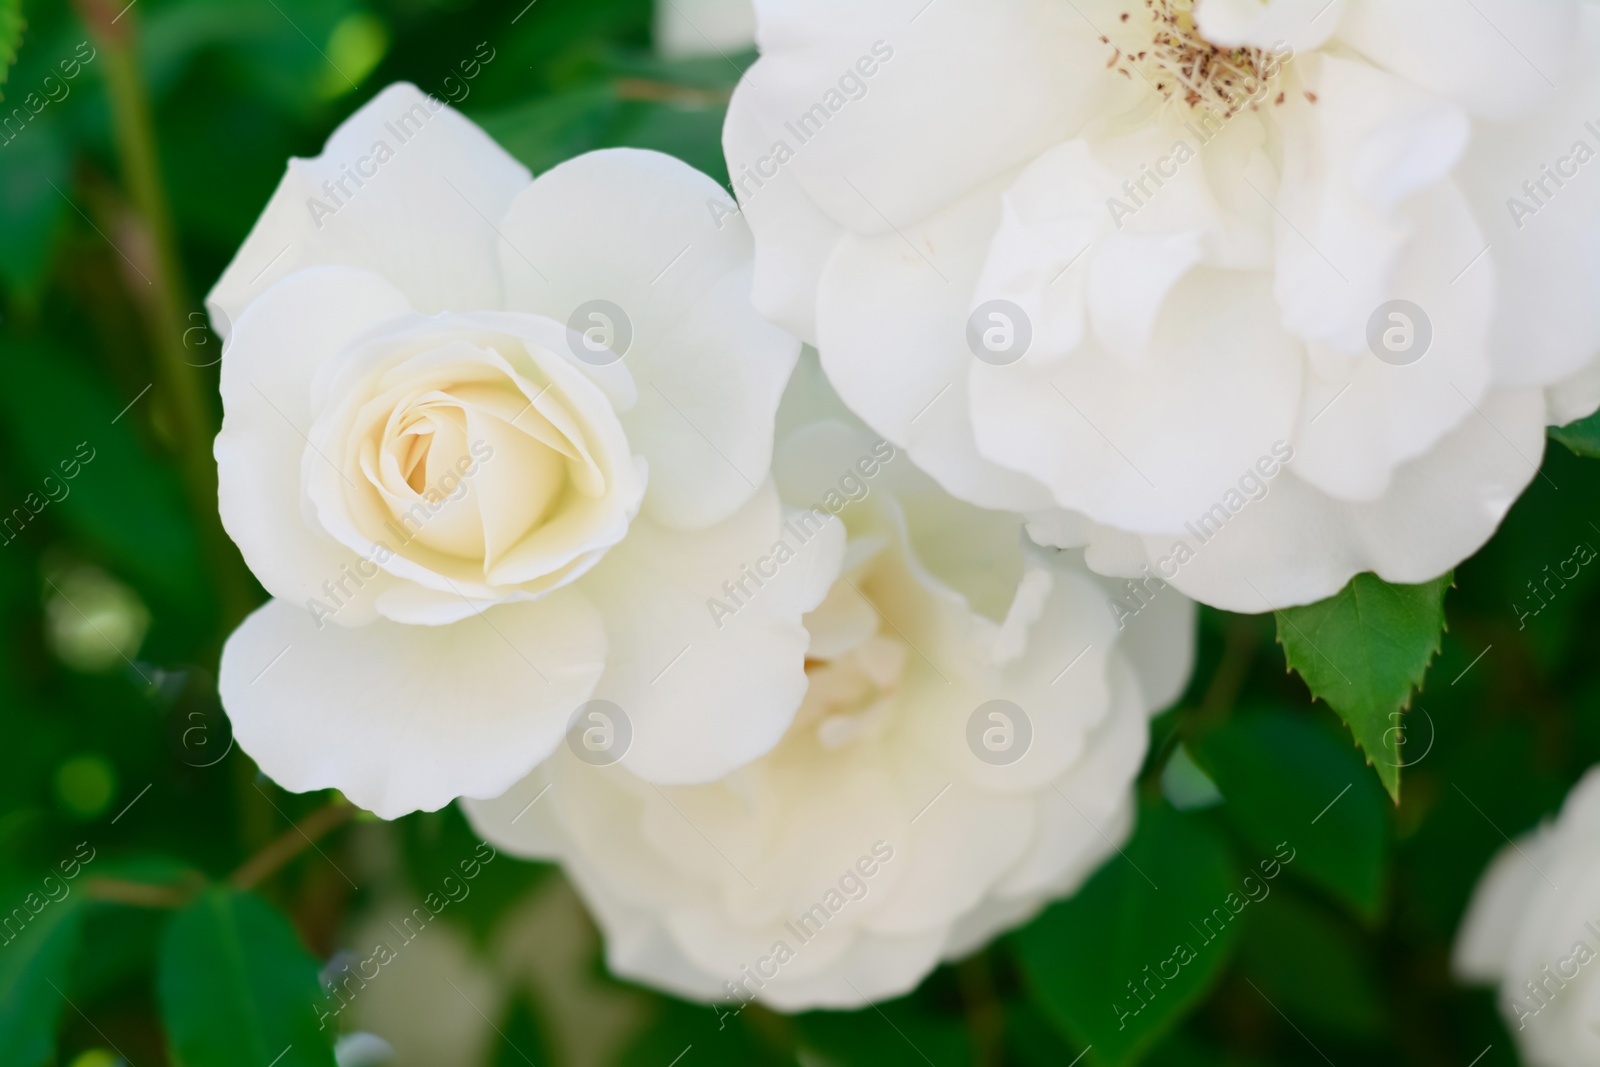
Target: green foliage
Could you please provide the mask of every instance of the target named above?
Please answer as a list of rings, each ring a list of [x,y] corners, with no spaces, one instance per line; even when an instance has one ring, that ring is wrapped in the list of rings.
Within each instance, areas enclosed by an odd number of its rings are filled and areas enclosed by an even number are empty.
[[[934,1013],[910,998],[901,998],[855,1012],[812,1012],[797,1019],[801,1047],[825,1062],[843,1067],[867,1067],[887,1063],[969,1063],[974,1059],[969,1033],[963,1021],[947,1013]]]
[[[1553,427],[1548,432],[1549,437],[1564,445],[1577,455],[1589,458],[1600,458],[1600,411],[1594,414],[1561,427]]]
[[[1289,841],[1297,851],[1293,873],[1320,885],[1370,920],[1376,919],[1381,908],[1388,851],[1389,824],[1382,793],[1349,745],[1309,719],[1305,712],[1238,715],[1194,744],[1196,755],[1228,801],[1222,813],[1255,852],[1267,856],[1279,841]]]
[[[1133,837],[1074,897],[1055,905],[1011,939],[1033,993],[1048,1015],[1081,1045],[1092,1045],[1094,1061],[1109,1065],[1131,1064],[1178,1021],[1220,976],[1240,928],[1234,917],[1246,908],[1237,868],[1224,842],[1202,816],[1180,814],[1161,804],[1146,804]]]
[[[385,969],[339,1021],[403,1044],[397,1017],[481,1031],[482,1058],[446,1058],[451,1067],[560,1064],[592,1040],[590,1060],[637,1065],[1003,1064],[1276,1067],[1330,1061],[1378,1066],[1515,1062],[1491,995],[1452,983],[1448,954],[1472,885],[1494,852],[1553,812],[1600,747],[1600,566],[1582,562],[1600,543],[1600,416],[1552,430],[1542,469],[1488,546],[1460,567],[1444,631],[1445,579],[1408,589],[1363,575],[1330,601],[1277,615],[1287,662],[1350,728],[1362,752],[1272,657],[1235,639],[1257,621],[1204,610],[1194,690],[1156,725],[1133,835],[1070,895],[983,951],[975,966],[942,967],[912,993],[869,1008],[801,1013],[689,1003],[609,977],[595,931],[571,915],[529,939],[523,926],[557,888],[555,868],[497,855],[408,954],[452,950],[498,984],[479,1017],[423,961]],[[231,873],[327,800],[275,791],[237,748],[215,764],[178,742],[198,714],[227,746],[213,675],[225,630],[200,546],[215,503],[186,498],[168,398],[158,380],[149,286],[128,263],[150,266],[130,212],[101,51],[0,153],[0,516],[20,506],[34,517],[0,554],[0,906],[20,906],[75,843],[89,839],[104,855],[0,952],[0,1065],[133,1063],[199,1067],[332,1062],[317,972],[371,919],[438,889],[479,844],[457,808],[335,829],[246,893],[222,887]],[[590,149],[625,145],[671,152],[726,184],[719,135],[730,91],[752,55],[669,62],[650,51],[652,0],[382,0],[144,0],[129,11],[185,279],[175,292],[184,327],[203,321],[202,297],[244,238],[293,157],[316,154],[335,125],[389,81],[408,80],[443,99],[466,58],[495,50],[457,105],[537,173]],[[91,669],[63,654],[49,578],[89,563],[134,589],[153,621],[133,666]],[[0,0],[0,81],[18,103],[90,36],[70,3],[30,3],[23,49],[20,0]],[[1150,978],[1218,907],[1229,913],[1238,913],[1172,980]],[[1182,814],[1153,799],[1188,771],[1190,785],[1216,784],[1223,803]],[[167,892],[151,907],[103,902],[90,882],[113,881]],[[96,451],[59,500],[46,501],[83,441]],[[1404,803],[1386,804],[1361,752],[1394,796],[1405,765]],[[216,341],[198,334],[192,361],[210,363]],[[434,988],[405,993],[414,972],[427,970]],[[1267,879],[1281,843],[1294,857]],[[205,389],[215,388],[215,367],[196,366]]]
[[[548,1045],[546,1035],[532,1006],[534,999],[525,991],[519,990],[512,996],[508,1015],[498,1029],[498,1050],[492,1059],[493,1067],[521,1067],[527,1063],[544,1064],[553,1062],[555,1057]]]
[[[255,895],[219,888],[208,890],[173,918],[162,944],[158,985],[162,1014],[178,1056],[187,1067],[333,1067],[332,1030],[319,1028],[316,1007],[326,1001],[317,977],[317,967],[286,920]]]
[[[1312,905],[1294,896],[1289,888],[1279,888],[1269,905],[1253,910],[1240,947],[1240,965],[1270,1000],[1291,1016],[1340,1032],[1371,1036],[1380,1033],[1387,1013],[1371,968],[1350,932]]]
[[[1454,583],[1452,574],[1415,586],[1392,585],[1370,574],[1359,574],[1337,595],[1312,605],[1277,612],[1277,633],[1290,667],[1303,677],[1314,696],[1326,701],[1346,722],[1395,803],[1399,803],[1403,711],[1410,707],[1414,690],[1421,688],[1430,662],[1440,649],[1445,620],[1443,605],[1445,591]]]
[[[81,893],[74,893],[57,902],[49,902],[17,933],[17,925],[8,912],[5,937],[15,937],[0,948],[0,1062],[15,1067],[40,1067],[53,1059],[55,1034],[75,985],[71,971],[81,946],[85,898]],[[19,894],[14,905],[24,914],[32,913],[24,897]]]
[[[653,1067],[686,1058],[692,1052],[695,1063],[720,1067],[794,1067],[794,1058],[774,1051],[764,1036],[762,1027],[771,1025],[760,1006],[738,1010],[736,1005],[711,1006],[688,1003],[670,998],[657,998],[650,1019],[620,1060],[622,1067]]]
[[[15,62],[21,44],[26,22],[23,16],[21,0],[0,0],[0,90],[5,85],[11,65]],[[0,91],[0,102],[5,99],[3,91]]]
[[[204,610],[205,594],[197,568],[199,547],[174,468],[155,459],[136,435],[134,419],[121,414],[132,402],[151,403],[151,395],[136,396],[151,379],[138,384],[126,398],[120,397],[71,351],[23,342],[9,349],[10,388],[0,391],[0,407],[14,443],[38,478],[26,491],[44,511],[58,510],[60,520],[114,563],[145,582],[153,591],[197,612]],[[73,397],[71,406],[52,406],[36,403],[39,396]]]

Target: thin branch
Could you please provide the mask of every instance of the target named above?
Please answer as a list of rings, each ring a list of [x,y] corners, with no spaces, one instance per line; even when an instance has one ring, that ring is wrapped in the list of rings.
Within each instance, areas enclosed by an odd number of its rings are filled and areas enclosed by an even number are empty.
[[[188,903],[206,880],[197,871],[189,871],[179,883],[165,885],[145,883],[105,877],[92,877],[86,882],[85,891],[95,900],[147,908],[178,908]]]
[[[342,825],[356,814],[359,808],[342,799],[324,806],[284,833],[240,866],[229,879],[231,885],[240,889],[252,888],[272,875],[321,837]]]

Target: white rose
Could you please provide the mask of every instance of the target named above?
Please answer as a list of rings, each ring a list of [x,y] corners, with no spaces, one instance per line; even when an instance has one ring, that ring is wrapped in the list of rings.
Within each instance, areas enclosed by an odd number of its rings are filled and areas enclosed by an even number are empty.
[[[656,0],[654,11],[655,46],[661,54],[674,59],[709,57],[747,51],[754,46],[755,15],[751,0]]]
[[[715,783],[666,789],[559,752],[502,798],[465,804],[477,831],[506,851],[561,861],[605,931],[610,967],[618,974],[701,1000],[761,1000],[782,1010],[850,1006],[907,992],[942,960],[962,956],[1078,886],[1128,836],[1134,815],[1133,783],[1148,745],[1147,713],[1173,699],[1187,678],[1192,652],[1193,605],[1174,591],[1159,592],[1133,625],[1119,632],[1105,606],[1111,592],[1075,556],[1026,544],[1020,516],[984,511],[951,499],[871,433],[832,420],[809,423],[788,439],[776,467],[788,503],[843,507],[850,540],[843,569],[823,605],[807,616],[809,692],[786,737],[771,753]],[[731,578],[772,569],[761,560],[736,557],[726,563]],[[703,593],[726,603],[735,598],[714,582]],[[752,607],[766,593],[747,583]]]
[[[1479,882],[1457,937],[1453,960],[1455,972],[1464,980],[1498,985],[1500,1007],[1527,1063],[1534,1067],[1586,1067],[1600,1061],[1600,879],[1600,861],[1593,844],[1600,832],[1600,768],[1591,769],[1566,799],[1558,819],[1531,832],[1498,853]]]
[[[216,444],[223,523],[274,600],[251,616],[227,642],[219,685],[239,743],[270,776],[291,790],[334,787],[385,818],[505,790],[554,749],[575,712],[592,697],[627,705],[616,753],[647,780],[708,781],[768,750],[783,733],[804,691],[802,617],[824,594],[843,536],[832,529],[761,605],[719,631],[683,579],[773,540],[782,518],[769,475],[774,412],[799,346],[749,307],[750,236],[737,224],[714,225],[703,208],[716,183],[665,155],[627,150],[590,153],[534,180],[475,125],[409,85],[394,85],[341,125],[317,159],[294,160],[268,208],[210,297],[215,320],[228,332],[221,382],[226,417]]]
[[[759,1],[759,60],[737,88],[723,137],[733,181],[757,240],[756,306],[819,347],[825,369],[848,405],[961,498],[1036,516],[1035,536],[1054,545],[1088,544],[1095,569],[1131,577],[1147,565],[1199,600],[1245,612],[1319,600],[1363,570],[1407,584],[1436,577],[1480,547],[1539,468],[1546,424],[1568,423],[1600,405],[1600,66],[1600,5],[1590,0],[1491,0],[1468,6],[1437,0],[1128,0]]]

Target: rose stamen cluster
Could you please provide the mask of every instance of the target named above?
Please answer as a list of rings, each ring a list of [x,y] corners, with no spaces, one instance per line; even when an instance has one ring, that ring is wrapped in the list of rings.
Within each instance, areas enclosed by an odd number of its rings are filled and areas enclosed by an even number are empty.
[[[1137,30],[1151,34],[1151,45],[1136,50],[1120,47],[1104,36],[1101,42],[1112,45],[1115,51],[1107,66],[1130,78],[1142,78],[1167,100],[1180,99],[1190,108],[1217,112],[1226,120],[1248,107],[1253,110],[1265,87],[1281,70],[1281,61],[1269,50],[1251,46],[1225,48],[1207,41],[1200,32],[1193,13],[1194,0],[1143,0],[1144,13],[1136,16],[1124,12],[1119,19],[1125,27],[1138,23]]]

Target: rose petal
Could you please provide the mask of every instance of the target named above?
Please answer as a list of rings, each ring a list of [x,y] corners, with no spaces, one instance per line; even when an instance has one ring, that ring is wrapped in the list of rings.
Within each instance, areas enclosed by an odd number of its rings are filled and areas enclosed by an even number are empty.
[[[797,340],[762,320],[751,307],[751,239],[741,218],[718,218],[709,208],[728,199],[718,184],[677,160],[659,153],[620,149],[585,154],[544,174],[515,199],[503,225],[508,307],[567,322],[588,302],[604,299],[623,310],[633,337],[622,359],[638,385],[638,404],[619,413],[631,444],[651,466],[643,513],[658,522],[681,528],[700,528],[724,521],[752,496],[770,464],[774,413],[800,347]]]
[[[257,610],[229,637],[223,655],[218,685],[237,740],[267,775],[292,792],[336,787],[359,806],[391,819],[416,810],[434,810],[461,796],[492,797],[503,793],[561,742],[571,713],[590,696],[605,664],[606,639],[599,615],[584,598],[566,590],[536,602],[502,606],[449,626],[408,626],[382,620],[354,629],[318,626],[309,613],[278,599]]]
[[[1537,474],[1544,447],[1544,397],[1539,391],[1492,393],[1471,416],[1427,454],[1397,469],[1388,493],[1371,504],[1346,504],[1330,499],[1293,475],[1292,462],[1271,484],[1267,497],[1248,503],[1203,545],[1192,534],[1144,537],[1142,545],[1153,568],[1182,540],[1195,553],[1169,582],[1185,594],[1225,610],[1254,613],[1318,601],[1337,593],[1355,574],[1370,571],[1393,583],[1418,583],[1435,578],[1475,552],[1488,540],[1516,498]],[[1087,557],[1094,569],[1111,574],[1092,546]]]
[[[804,659],[810,639],[800,617],[820,604],[839,569],[844,540],[842,525],[831,519],[804,527],[805,540],[785,526],[776,492],[769,484],[729,520],[706,531],[671,531],[642,518],[586,579],[584,587],[605,616],[611,651],[597,694],[618,704],[632,720],[633,744],[622,763],[641,778],[665,784],[711,781],[767,752],[785,732],[807,688]],[[743,569],[761,567],[777,571],[758,588]],[[781,540],[797,555],[781,565],[769,558]],[[744,581],[743,595],[729,594],[726,584]]]
[[[213,322],[226,336],[229,319],[236,320],[246,305],[286,275],[313,264],[344,264],[365,268],[387,277],[421,312],[498,309],[502,306],[494,224],[530,178],[528,171],[461,114],[404,82],[385,89],[333,131],[321,156],[294,160],[252,231],[208,297]]]
[[[336,458],[315,453],[307,439],[312,427],[312,382],[319,368],[353,338],[381,321],[410,312],[406,298],[383,277],[351,267],[314,267],[283,279],[238,317],[222,360],[220,382],[225,421],[214,445],[219,481],[219,509],[224,527],[263,586],[274,595],[304,607],[312,597],[339,611],[332,618],[344,625],[358,625],[374,617],[374,595],[387,585],[386,576],[372,575],[354,597],[337,604],[355,589],[344,576],[364,559],[329,535],[305,506],[301,474],[306,458],[331,470]],[[343,598],[332,598],[322,583],[345,581]]]

